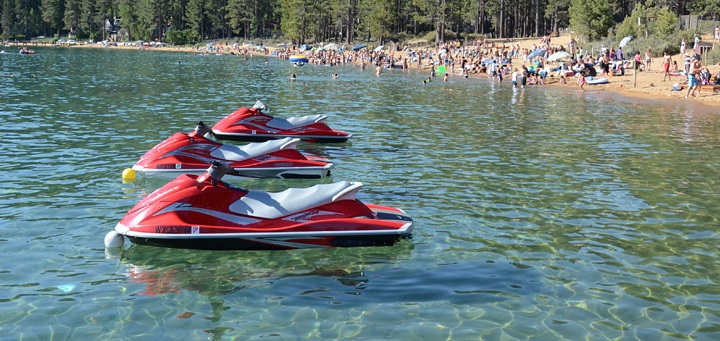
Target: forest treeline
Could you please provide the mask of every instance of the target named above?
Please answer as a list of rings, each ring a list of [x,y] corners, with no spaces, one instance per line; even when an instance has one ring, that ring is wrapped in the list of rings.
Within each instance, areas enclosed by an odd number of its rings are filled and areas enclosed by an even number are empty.
[[[312,41],[340,41],[348,43],[358,40],[400,40],[412,37],[427,37],[440,41],[462,37],[472,34],[499,38],[541,36],[569,27],[579,34],[591,39],[607,36],[608,31],[631,16],[638,6],[643,7],[643,21],[665,20],[667,16],[674,17],[676,23],[678,15],[693,14],[712,20],[720,19],[720,1],[716,0],[421,0],[0,0],[0,38],[5,39],[28,39],[39,36],[102,40],[107,39],[157,41],[181,44],[210,39],[242,38],[246,39],[283,37],[297,43]]]

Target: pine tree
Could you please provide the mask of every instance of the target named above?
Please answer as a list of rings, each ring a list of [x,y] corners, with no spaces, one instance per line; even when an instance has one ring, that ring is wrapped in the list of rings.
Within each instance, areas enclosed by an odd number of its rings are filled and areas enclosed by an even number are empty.
[[[571,28],[579,34],[583,36],[587,36],[591,41],[608,35],[608,30],[612,27],[612,14],[607,0],[572,0],[569,8],[570,22]]]
[[[51,25],[51,28],[55,28],[57,31],[57,35],[59,38],[62,27],[63,29],[64,5],[64,0],[42,0],[42,19]]]

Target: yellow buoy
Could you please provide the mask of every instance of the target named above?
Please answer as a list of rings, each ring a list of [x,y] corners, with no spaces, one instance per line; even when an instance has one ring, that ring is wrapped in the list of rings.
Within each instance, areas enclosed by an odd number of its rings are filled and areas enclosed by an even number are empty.
[[[135,180],[136,176],[136,172],[132,169],[130,168],[126,168],[122,173],[122,179],[125,180]]]

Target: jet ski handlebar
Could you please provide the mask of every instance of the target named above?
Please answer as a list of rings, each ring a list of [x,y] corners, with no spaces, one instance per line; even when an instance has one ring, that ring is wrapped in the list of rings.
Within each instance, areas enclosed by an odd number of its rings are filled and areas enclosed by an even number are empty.
[[[228,174],[238,176],[241,174],[236,170],[231,167],[226,163],[218,161],[212,161],[211,166],[207,170],[211,178],[217,181],[221,181],[224,175]]]

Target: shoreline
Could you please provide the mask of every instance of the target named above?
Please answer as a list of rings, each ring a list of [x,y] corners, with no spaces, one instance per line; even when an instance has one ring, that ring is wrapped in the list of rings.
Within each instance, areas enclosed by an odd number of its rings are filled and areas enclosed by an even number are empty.
[[[633,87],[633,70],[626,70],[625,75],[607,77],[608,83],[596,85],[585,84],[585,92],[591,93],[605,91],[625,97],[629,100],[636,99],[641,102],[650,102],[654,100],[669,101],[665,104],[680,105],[687,103],[695,107],[699,105],[715,110],[720,104],[720,90],[713,90],[712,85],[705,85],[696,93],[697,97],[685,98],[687,77],[680,75],[672,77],[670,81],[663,81],[664,72],[654,71],[644,71],[637,73],[636,86]],[[179,52],[190,54],[202,53],[208,51],[207,47],[196,48],[192,47],[158,47],[114,46],[106,47],[96,44],[80,44],[69,46],[59,46],[65,48],[101,48],[131,50]],[[582,92],[575,83],[575,77],[567,78],[567,84],[560,84],[559,78],[548,75],[544,85],[527,85],[526,88],[530,89],[540,86],[548,86],[566,90],[574,90]],[[266,47],[269,53],[262,53],[258,51],[249,51],[253,56],[278,58],[279,47]],[[531,48],[539,39],[521,39],[510,42],[522,48]],[[411,63],[408,71],[424,72],[429,69],[429,64],[423,63],[421,67],[416,67],[417,63]],[[553,46],[566,45],[570,40],[569,36],[561,36],[553,39]],[[35,46],[50,47],[54,45],[40,44],[27,43],[11,43],[11,47]],[[714,77],[720,69],[720,65],[706,66]],[[231,46],[221,46],[220,51],[212,53],[229,54]],[[519,67],[523,65],[521,57],[513,58],[513,67]],[[661,67],[661,58],[653,58],[653,65],[658,71]],[[671,56],[674,61],[682,63],[684,57],[678,54]],[[672,87],[676,82],[682,86],[682,91],[673,91]],[[487,74],[475,73],[468,77],[488,77]],[[407,53],[403,51],[398,51],[399,59],[407,57]],[[462,77],[458,74],[453,74],[449,77]],[[237,50],[248,47],[236,46]],[[509,82],[509,74],[505,81]],[[351,64],[357,66],[356,61]]]

